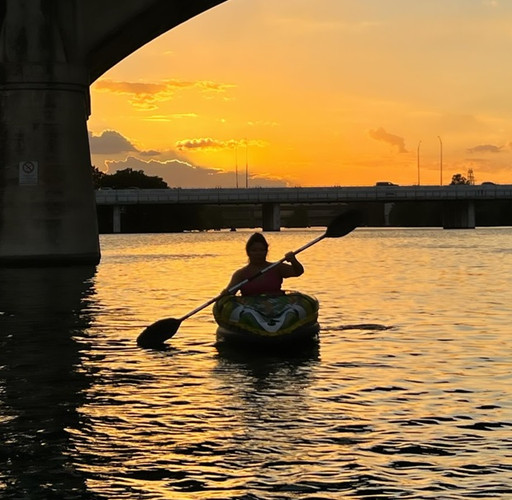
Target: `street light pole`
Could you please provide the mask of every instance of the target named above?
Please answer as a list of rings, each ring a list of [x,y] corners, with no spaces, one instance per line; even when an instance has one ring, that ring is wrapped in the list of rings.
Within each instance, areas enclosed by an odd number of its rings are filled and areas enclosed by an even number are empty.
[[[246,150],[246,161],[245,170],[246,182],[245,180],[246,186],[244,187],[248,188],[248,181],[249,177],[248,166],[248,142],[246,138],[245,142]]]
[[[443,183],[443,146],[442,141],[440,136],[438,136],[439,141],[440,145],[440,184],[442,187]]]
[[[235,145],[235,167],[236,185],[237,190],[239,186],[238,177],[238,160],[237,149],[237,145]]]
[[[417,147],[417,177],[418,175],[417,183],[419,187],[420,185],[420,158],[419,154],[420,150],[420,146],[422,141],[420,140]]]

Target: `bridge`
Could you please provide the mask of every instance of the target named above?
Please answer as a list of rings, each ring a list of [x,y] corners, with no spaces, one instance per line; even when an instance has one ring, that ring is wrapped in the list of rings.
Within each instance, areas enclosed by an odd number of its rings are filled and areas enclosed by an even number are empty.
[[[105,72],[134,51],[158,36],[226,0],[3,0],[0,5],[0,21],[2,33],[0,46],[0,265],[34,265],[86,263],[98,263],[100,255],[96,210],[92,181],[87,120],[91,110],[89,86]]]
[[[446,202],[443,217],[443,227],[448,228],[475,228],[475,215],[474,202],[481,200],[503,200],[512,199],[512,185],[485,185],[411,186],[340,187],[249,188],[241,189],[236,188],[192,189],[173,188],[167,189],[104,189],[96,191],[96,204],[101,205],[111,205],[113,209],[113,225],[115,233],[120,231],[121,210],[123,206],[138,204],[202,204],[206,205],[259,204],[263,209],[263,230],[280,230],[280,204],[289,204],[382,202],[388,205],[398,202],[411,201],[439,201]]]

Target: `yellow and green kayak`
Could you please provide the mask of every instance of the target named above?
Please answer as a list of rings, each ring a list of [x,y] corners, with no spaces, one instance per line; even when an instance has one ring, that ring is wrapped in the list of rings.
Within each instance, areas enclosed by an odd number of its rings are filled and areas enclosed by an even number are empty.
[[[318,341],[319,326],[318,319],[319,304],[316,298],[299,292],[287,291],[280,295],[267,295],[243,296],[229,295],[223,296],[216,301],[213,308],[213,315],[218,325],[217,332],[217,343],[231,343],[251,345],[276,345],[295,344]]]

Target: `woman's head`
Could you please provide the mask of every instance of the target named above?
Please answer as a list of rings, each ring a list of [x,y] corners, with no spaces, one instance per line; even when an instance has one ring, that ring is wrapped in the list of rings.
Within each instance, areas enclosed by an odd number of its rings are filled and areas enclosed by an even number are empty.
[[[269,245],[262,233],[253,233],[246,243],[246,252],[251,262],[264,261],[266,260]]]

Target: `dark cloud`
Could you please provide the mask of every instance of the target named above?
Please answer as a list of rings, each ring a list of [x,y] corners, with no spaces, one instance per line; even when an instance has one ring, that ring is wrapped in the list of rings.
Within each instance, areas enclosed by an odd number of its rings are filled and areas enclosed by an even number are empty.
[[[236,182],[235,173],[204,167],[196,166],[179,159],[172,159],[165,161],[159,161],[153,160],[147,161],[134,157],[129,157],[120,161],[107,161],[108,169],[109,173],[114,173],[118,170],[122,170],[128,168],[135,170],[142,170],[148,175],[161,177],[170,187],[197,188],[236,187]],[[260,176],[254,176],[249,174],[249,187],[284,187],[289,184],[284,180]],[[239,172],[239,186],[245,186],[245,172]]]
[[[398,148],[399,153],[406,153],[407,151],[405,147],[405,143],[404,138],[391,134],[387,132],[381,127],[370,131],[369,132],[370,137],[376,140],[388,143]]]
[[[472,148],[468,148],[468,152],[473,153],[497,153],[501,152],[503,148],[502,146],[498,146],[487,144],[485,145],[479,145]]]
[[[141,151],[138,153],[142,156],[149,157],[160,156],[162,153],[158,151],[154,150],[147,150],[145,151]]]
[[[89,140],[91,152],[93,154],[99,154],[103,155],[108,154],[115,154],[127,152],[137,152],[138,150],[124,137],[116,131],[108,130],[96,137],[93,133],[89,133]]]
[[[236,187],[236,173],[223,170],[193,165],[185,155],[175,150],[162,151],[150,150],[139,151],[124,137],[120,133],[110,130],[96,136],[90,133],[91,151],[93,158],[93,164],[104,165],[103,170],[110,174],[127,168],[144,171],[147,175],[162,177],[170,187],[197,188]],[[263,144],[259,141],[234,140],[222,141],[211,139],[192,139],[187,141],[182,141],[184,150],[211,149],[232,149],[236,147],[249,145],[263,148]],[[284,187],[290,184],[286,180],[263,175],[259,176],[249,173],[249,187]],[[245,186],[245,169],[239,170],[238,185]],[[133,153],[127,157],[126,153]]]

